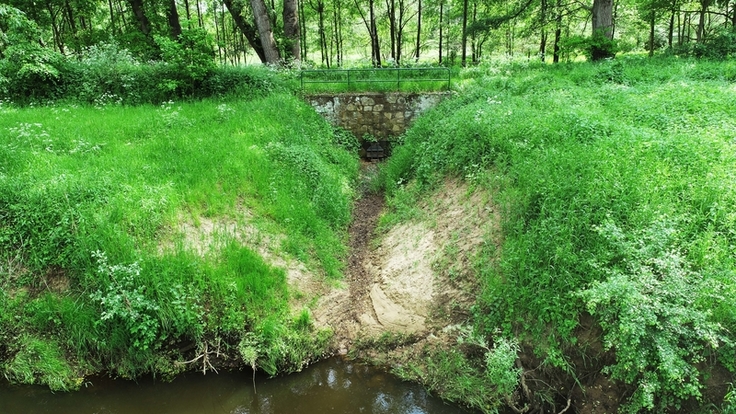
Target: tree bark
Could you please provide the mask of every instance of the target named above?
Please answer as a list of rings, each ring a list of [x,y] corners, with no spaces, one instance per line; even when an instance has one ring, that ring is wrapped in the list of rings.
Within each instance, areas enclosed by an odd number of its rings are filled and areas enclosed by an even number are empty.
[[[461,50],[462,48],[461,63],[464,68],[466,65],[466,61],[467,53],[466,49],[467,41],[467,31],[468,9],[468,0],[463,0],[463,8],[462,25]]]
[[[699,20],[698,25],[696,31],[696,42],[700,43],[704,40],[705,34],[705,17],[707,13],[710,4],[710,0],[700,0],[701,8],[699,15]]]
[[[279,51],[276,45],[271,26],[270,18],[265,5],[264,0],[250,0],[250,2],[255,19],[256,24],[263,49],[266,63],[273,64],[278,64],[280,61]]]
[[[247,21],[245,19],[242,14],[243,10],[243,4],[237,0],[223,0],[225,5],[227,8],[236,25],[244,35],[249,44],[257,54],[262,63],[266,63],[266,57],[255,27]]]
[[[369,0],[370,12],[370,28],[372,44],[373,65],[376,67],[380,67],[382,65],[381,60],[380,49],[380,45],[377,28],[376,21],[374,0]]]
[[[143,0],[127,0],[133,11],[133,13],[138,23],[138,27],[143,34],[147,36],[150,35],[151,29],[150,22],[145,13],[143,2]]]
[[[439,25],[439,64],[441,65],[443,61],[443,14],[444,2],[440,2]]]
[[[287,43],[286,51],[287,55],[287,59],[292,59],[296,61],[301,60],[300,31],[297,0],[284,0],[283,5],[283,11],[284,33]]]
[[[671,11],[670,20],[669,19],[668,38],[668,48],[672,50],[673,43],[674,25],[675,11],[674,6]]]
[[[415,52],[415,58],[418,62],[420,55],[420,45],[421,31],[422,9],[422,0],[418,0],[417,23],[416,47]]]
[[[557,0],[556,5],[555,30],[553,50],[553,63],[559,63],[560,57],[560,44],[562,25],[562,9],[561,0]]]
[[[178,12],[176,2],[175,0],[168,0],[167,9],[167,18],[169,25],[172,37],[176,39],[181,35],[182,31],[181,25],[180,25]]]
[[[650,13],[650,21],[649,44],[649,52],[648,56],[653,58],[654,53],[654,49],[655,27],[655,20],[656,14],[654,10],[653,9]]]
[[[114,13],[114,10],[112,0],[108,0],[109,9],[110,13],[111,31],[113,38],[116,34]]]
[[[612,39],[613,32],[612,31],[613,23],[612,19],[613,13],[613,0],[594,0],[592,12],[592,24],[593,34],[600,31],[606,38]]]

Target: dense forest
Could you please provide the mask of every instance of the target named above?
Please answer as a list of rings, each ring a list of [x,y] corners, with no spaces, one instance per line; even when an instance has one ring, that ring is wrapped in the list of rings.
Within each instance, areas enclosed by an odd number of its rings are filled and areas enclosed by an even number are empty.
[[[493,54],[519,55],[557,61],[586,53],[593,58],[611,56],[615,51],[644,50],[679,54],[726,55],[734,51],[733,31],[736,26],[736,2],[728,0],[595,0],[591,2],[571,0],[249,0],[200,1],[196,0],[46,0],[42,1],[12,0],[0,5],[0,59],[36,65],[33,71],[40,72],[59,55],[82,60],[91,47],[113,43],[128,50],[140,61],[166,60],[178,46],[192,54],[205,54],[222,64],[301,62],[324,67],[364,64],[379,66],[413,64],[417,62],[467,65]],[[52,68],[46,68],[46,76],[54,76]]]

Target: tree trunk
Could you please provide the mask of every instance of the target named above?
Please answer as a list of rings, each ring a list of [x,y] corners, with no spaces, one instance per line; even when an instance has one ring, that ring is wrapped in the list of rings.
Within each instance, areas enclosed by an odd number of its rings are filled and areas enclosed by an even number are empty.
[[[191,21],[191,17],[189,0],[184,0],[185,6],[186,19]]]
[[[284,0],[283,5],[283,15],[284,33],[287,43],[286,47],[287,59],[292,59],[296,61],[301,60],[300,35],[298,8],[297,0]]]
[[[649,45],[649,57],[653,57],[654,53],[654,49],[655,27],[655,20],[656,14],[654,10],[653,9],[650,13],[650,22]]]
[[[73,9],[72,9],[68,0],[66,1],[65,2],[65,7],[67,14],[67,16],[72,33],[76,36],[77,32],[77,29],[74,17]]]
[[[612,20],[613,10],[613,0],[594,0],[592,12],[592,25],[593,33],[600,32],[609,39],[612,39],[612,28],[613,24]]]
[[[320,39],[320,46],[322,63],[328,68],[330,67],[329,54],[325,30],[324,15],[324,4],[322,0],[318,1],[319,24],[318,28]]]
[[[696,43],[700,43],[704,40],[705,34],[704,29],[705,31],[705,17],[708,11],[710,0],[700,0],[701,8],[699,15],[699,20],[698,25],[696,31]]]
[[[168,0],[167,17],[172,37],[176,39],[181,35],[182,31],[181,25],[180,25],[178,12],[175,0]]]
[[[262,63],[266,63],[266,59],[265,54],[256,30],[254,26],[244,19],[242,12],[243,12],[243,8],[242,3],[231,0],[223,0],[233,20],[245,37],[249,44],[257,54]]]
[[[674,27],[675,10],[674,6],[671,10],[671,14],[669,22],[668,35],[668,49],[672,49],[673,45]]]
[[[560,57],[560,44],[562,25],[562,9],[561,0],[557,0],[556,7],[555,30],[553,50],[553,63],[559,63]]]
[[[479,56],[477,56],[476,49],[476,34],[474,31],[471,37],[471,61],[474,65],[478,62]],[[476,22],[476,17],[477,7],[475,2],[473,2],[472,20],[473,26]]]
[[[468,0],[463,0],[462,28],[461,47],[462,51],[461,58],[461,63],[464,68],[466,65],[466,61],[467,53],[466,49],[467,43],[467,31],[468,9]]]
[[[337,67],[341,67],[343,63],[343,48],[342,25],[342,8],[340,0],[334,0],[333,3],[333,15],[334,35],[336,50]]]
[[[376,67],[381,67],[382,63],[381,64],[380,45],[377,28],[376,21],[375,9],[374,0],[369,0],[370,16],[370,28],[372,45],[373,65]]]
[[[110,11],[111,32],[113,37],[116,35],[115,25],[114,10],[112,0],[108,0],[108,3]]]
[[[444,2],[440,2],[440,11],[439,16],[440,14],[439,27],[439,64],[441,65],[443,61],[443,27],[443,10]]]
[[[300,15],[300,39],[301,55],[302,59],[307,60],[307,50],[306,27],[306,20],[304,12],[304,4],[303,0],[298,0],[299,2],[298,11]]]
[[[196,0],[196,7],[197,11],[198,23],[199,28],[203,28],[204,26],[202,13],[200,5],[199,0]]]
[[[396,35],[395,28],[396,30],[395,11],[395,0],[386,0],[387,11],[387,15],[389,26],[390,52],[390,56],[395,62],[396,56]]]
[[[541,33],[539,51],[539,56],[542,62],[545,62],[545,57],[547,38],[547,9],[548,8],[546,0],[541,0],[540,11],[540,17]]]
[[[270,18],[265,5],[264,0],[250,0],[250,2],[255,19],[256,24],[263,49],[266,63],[273,64],[277,64],[280,62],[280,58],[273,34],[271,26]]]
[[[418,61],[420,56],[420,46],[421,30],[422,8],[422,0],[418,0],[417,23],[416,47],[415,50],[415,60]]]
[[[151,29],[150,22],[145,13],[144,9],[143,0],[127,0],[132,9],[135,17],[138,23],[138,26],[141,32],[146,36],[150,35]]]

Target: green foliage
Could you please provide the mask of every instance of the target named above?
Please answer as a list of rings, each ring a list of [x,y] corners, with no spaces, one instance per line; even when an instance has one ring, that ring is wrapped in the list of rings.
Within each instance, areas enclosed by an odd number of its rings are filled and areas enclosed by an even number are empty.
[[[609,39],[603,32],[599,31],[588,37],[582,36],[573,36],[566,38],[562,47],[568,52],[579,53],[584,55],[588,61],[597,61],[614,57],[619,48],[615,39]]]
[[[676,250],[677,229],[672,223],[656,222],[650,227],[626,232],[609,220],[596,229],[612,247],[613,258],[607,263],[595,263],[608,277],[604,282],[595,282],[588,288],[579,292],[589,312],[598,318],[605,332],[605,348],[615,348],[616,364],[605,369],[614,379],[637,385],[627,407],[629,412],[673,406],[679,409],[682,402],[692,397],[700,399],[702,385],[700,381],[702,374],[696,367],[722,343],[730,341],[724,328],[714,320],[712,309],[718,303],[727,299],[721,294],[723,287],[718,281],[704,279],[702,275],[691,270],[692,266],[684,255]]]
[[[41,36],[41,31],[34,21],[28,19],[23,12],[11,6],[4,4],[0,4],[0,96],[11,96],[22,100],[44,99],[54,96],[59,97],[58,86],[62,80],[66,62],[64,56],[51,49],[43,47],[38,43]]]
[[[732,115],[735,102],[728,79],[732,72],[731,63],[626,58],[620,63],[615,61],[547,67],[533,64],[490,65],[473,69],[472,78],[455,99],[444,102],[417,121],[380,173],[395,217],[411,217],[419,200],[447,176],[461,177],[492,192],[501,211],[503,239],[498,260],[478,260],[474,269],[484,288],[473,316],[480,332],[490,337],[499,326],[508,338],[520,331],[546,363],[567,370],[572,369],[562,349],[577,343],[575,331],[582,311],[589,309],[603,326],[607,346],[616,353],[616,362],[608,369],[609,375],[637,388],[629,404],[632,411],[649,407],[662,411],[698,397],[709,364],[720,363],[732,369],[735,313],[730,296],[734,293],[732,247],[736,245],[736,218],[727,206],[736,205]]]
[[[205,33],[198,28],[184,31],[178,42],[161,36],[156,38],[161,60],[140,61],[131,50],[114,41],[100,42],[83,50],[79,60],[69,59],[47,48],[42,48],[35,41],[14,44],[6,49],[4,58],[0,58],[0,99],[7,99],[19,104],[55,101],[64,101],[94,105],[159,103],[182,99],[200,99],[213,96],[229,96],[247,98],[263,96],[271,92],[291,90],[286,78],[278,72],[268,68],[251,66],[247,67],[217,67],[214,62],[211,41]]]
[[[165,64],[171,66],[172,70],[167,78],[161,80],[159,87],[163,89],[184,90],[191,94],[200,87],[203,81],[209,77],[216,68],[214,61],[214,53],[211,40],[203,29],[195,28],[183,31],[179,38],[175,40],[162,36],[154,36],[155,41],[161,51],[162,59]]]
[[[313,326],[308,313],[304,310],[299,316],[290,321],[280,321],[273,317],[268,318],[251,333],[244,335],[237,347],[243,361],[254,368],[259,367],[272,376],[281,373],[298,372],[324,353],[327,347],[331,332],[327,330],[316,330]]]
[[[521,373],[515,362],[518,357],[519,347],[515,341],[496,336],[493,340],[493,346],[490,346],[484,337],[473,332],[473,328],[462,328],[458,340],[458,347],[452,349],[430,348],[426,350],[424,358],[417,364],[399,368],[396,373],[403,378],[421,381],[431,390],[450,400],[463,404],[486,413],[498,413],[508,403],[513,403],[512,395],[518,386]],[[476,355],[479,349],[481,356]]]
[[[108,265],[106,254],[94,251],[93,256],[97,262],[97,278],[109,283],[107,291],[98,290],[90,295],[90,299],[95,303],[99,304],[101,311],[100,323],[109,325],[122,324],[130,335],[132,347],[141,351],[146,351],[158,347],[156,342],[160,337],[160,327],[155,315],[160,308],[150,297],[140,279],[140,267],[136,262],[129,265]]]
[[[736,33],[733,29],[719,28],[719,29],[706,38],[704,42],[694,44],[690,52],[693,56],[714,59],[726,59],[736,57]]]

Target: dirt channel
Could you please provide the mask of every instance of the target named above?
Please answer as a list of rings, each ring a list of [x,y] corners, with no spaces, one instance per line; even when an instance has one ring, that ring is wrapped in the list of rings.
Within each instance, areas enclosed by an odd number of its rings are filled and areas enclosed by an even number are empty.
[[[466,311],[474,301],[473,281],[469,271],[471,256],[484,238],[485,232],[497,232],[497,212],[488,196],[479,190],[473,191],[466,185],[448,180],[431,198],[431,202],[417,206],[418,218],[409,222],[378,230],[377,225],[384,210],[384,194],[365,193],[356,203],[353,222],[350,228],[350,256],[347,264],[345,284],[324,291],[313,310],[317,326],[331,328],[335,333],[335,352],[345,355],[358,340],[369,338],[377,338],[384,334],[398,334],[413,338],[415,342],[438,337],[443,329],[450,325],[462,323],[467,317]],[[372,168],[369,164],[364,170]]]

